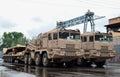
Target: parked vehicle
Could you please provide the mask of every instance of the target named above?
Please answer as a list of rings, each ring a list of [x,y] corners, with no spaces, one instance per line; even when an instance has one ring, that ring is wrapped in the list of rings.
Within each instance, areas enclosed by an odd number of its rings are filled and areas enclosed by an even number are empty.
[[[10,48],[7,49],[5,53],[4,51],[4,57],[3,57],[5,61],[9,62],[13,62],[18,59],[22,61],[24,61],[25,64],[29,64],[29,65],[33,63],[34,61],[36,65],[50,66],[53,63],[59,64],[66,63],[67,66],[70,66],[77,63],[78,59],[82,57],[84,54],[84,52],[82,48],[81,48],[80,31],[78,30],[72,30],[68,29],[70,30],[64,29],[56,29],[51,31],[50,31],[43,34],[38,35],[38,37],[34,40],[30,41],[32,42],[27,43],[25,47],[20,47],[18,46]],[[5,49],[4,50],[5,52]]]
[[[107,58],[108,59],[113,58],[115,55],[115,53],[113,45],[113,39],[112,35],[107,33],[93,32],[88,32],[81,34],[82,45],[82,49],[84,50],[84,55],[82,61],[83,64],[89,66],[93,63],[95,63],[98,67],[102,67],[105,63]]]

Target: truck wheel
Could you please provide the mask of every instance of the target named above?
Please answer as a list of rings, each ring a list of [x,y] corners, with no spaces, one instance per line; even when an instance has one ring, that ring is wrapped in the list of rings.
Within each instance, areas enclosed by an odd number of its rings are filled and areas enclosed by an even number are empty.
[[[55,64],[59,67],[63,67],[63,62],[59,62],[61,63],[57,63]]]
[[[13,57],[11,60],[11,63],[15,63],[15,59]]]
[[[13,63],[13,58],[11,57],[9,57],[10,61],[10,63]]]
[[[50,66],[49,65],[49,60],[47,54],[48,53],[44,53],[42,57],[42,63],[44,67]]]
[[[41,65],[41,58],[40,54],[36,54],[35,57],[36,57],[35,60],[35,64],[38,65],[36,66]]]
[[[24,59],[24,63],[27,64],[28,64],[28,56],[29,55],[25,54]]]
[[[88,62],[87,60],[83,59],[81,59],[81,63],[80,66],[87,67],[91,67],[92,62]]]
[[[66,67],[72,67],[77,65],[77,60],[73,60],[69,62],[66,62]]]
[[[66,62],[65,65],[67,67],[72,67],[72,66],[71,62]]]
[[[28,64],[31,65],[32,64],[32,60],[31,55],[28,55]]]
[[[95,62],[96,66],[99,68],[103,67],[103,66],[105,63],[105,61],[100,61],[102,62]]]

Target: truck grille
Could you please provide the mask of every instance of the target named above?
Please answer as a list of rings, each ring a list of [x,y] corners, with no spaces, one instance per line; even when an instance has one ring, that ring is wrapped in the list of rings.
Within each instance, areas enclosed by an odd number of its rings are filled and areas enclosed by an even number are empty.
[[[65,55],[68,56],[76,56],[76,51],[75,53],[76,49],[75,51],[75,45],[73,44],[66,44],[66,48],[61,49],[64,51],[65,51]]]
[[[73,44],[66,44],[65,52],[66,51],[75,51],[75,45]]]
[[[73,44],[66,44],[66,48],[74,48],[75,45]]]
[[[76,53],[74,52],[66,52],[66,54],[64,55],[69,56],[76,56]]]
[[[109,53],[101,53],[101,56],[104,57],[108,57],[109,55]]]
[[[62,51],[71,52],[75,51],[75,49],[74,44],[66,44],[66,48],[61,48]]]
[[[102,46],[101,49],[101,56],[104,57],[108,57],[109,56],[108,47],[109,46]]]
[[[101,48],[101,52],[107,52],[108,50],[108,46],[102,46]]]

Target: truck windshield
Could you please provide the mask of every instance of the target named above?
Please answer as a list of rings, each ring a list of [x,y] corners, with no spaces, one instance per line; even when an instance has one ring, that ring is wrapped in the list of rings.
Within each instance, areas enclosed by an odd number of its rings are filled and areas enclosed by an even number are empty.
[[[105,41],[112,42],[113,40],[112,36],[102,35],[95,35],[95,41]]]
[[[75,33],[63,32],[59,32],[59,38],[66,39],[76,39],[74,40],[79,39],[80,39],[80,34],[79,33]]]
[[[71,35],[67,38],[74,39],[80,39],[80,34],[78,33],[71,33]]]

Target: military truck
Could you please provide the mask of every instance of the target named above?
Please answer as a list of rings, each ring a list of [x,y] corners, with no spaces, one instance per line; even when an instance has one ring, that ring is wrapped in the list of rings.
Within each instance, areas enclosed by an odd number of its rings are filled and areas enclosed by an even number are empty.
[[[43,34],[38,35],[37,39],[33,40],[26,45],[25,51],[21,52],[24,54],[23,59],[25,60],[23,60],[25,64],[32,64],[34,61],[36,65],[39,65],[48,66],[52,63],[62,63],[64,62],[69,65],[76,62],[80,63],[84,65],[90,65],[94,62],[98,67],[102,67],[105,63],[106,59],[111,58],[115,56],[115,52],[113,49],[112,39],[112,35],[105,33],[95,32],[95,27],[94,20],[96,20],[105,17],[94,16],[94,12],[90,12],[88,9],[88,12],[83,15],[66,21],[58,22],[57,23],[56,29],[53,30],[45,33]],[[84,27],[83,34],[82,33],[81,35],[79,30],[75,30],[65,29],[66,28],[71,27],[75,25],[81,24],[84,23]],[[87,32],[87,26],[88,22],[90,22],[91,28],[91,32]]]
[[[32,64],[34,61],[36,65],[39,65],[48,66],[52,63],[59,63],[61,64],[65,62],[66,64],[70,66],[72,64],[76,62],[80,62],[77,64],[81,64],[85,66],[89,66],[93,63],[94,63],[98,66],[96,67],[102,67],[105,63],[106,59],[109,59],[114,57],[115,56],[115,52],[113,46],[113,44],[112,39],[113,41],[112,35],[108,33],[92,32],[87,32],[82,34],[81,35],[79,30],[58,29],[57,29],[50,31],[43,34],[39,34],[37,38],[26,44],[26,46],[19,45],[9,48],[6,49],[5,47],[3,50],[3,54],[4,52],[3,58],[5,62],[22,62],[22,61],[26,64]]]
[[[106,60],[106,59],[113,58],[115,55],[115,53],[112,40],[113,40],[112,34],[108,33],[94,32],[87,32],[82,34],[81,35],[82,44],[82,49],[84,49],[84,55],[82,59],[81,60],[81,61],[84,65],[89,66],[93,63],[94,63],[98,66],[96,67],[101,67],[105,64]]]
[[[51,63],[61,63],[65,62],[67,64],[65,65],[70,65],[74,63],[80,58],[82,57],[84,53],[83,49],[81,49],[81,48],[80,31],[78,30],[62,29],[54,29],[54,30],[47,32],[43,34],[39,34],[37,38],[38,39],[33,40],[26,45],[26,48],[24,56],[24,63],[27,64],[32,64],[32,62],[35,62],[36,65],[50,66]]]
[[[24,61],[24,57],[22,56],[24,56],[24,52],[26,47],[22,45],[16,45],[16,46],[8,48],[3,48],[3,56],[4,62],[8,62],[13,63],[17,62],[18,63]]]

